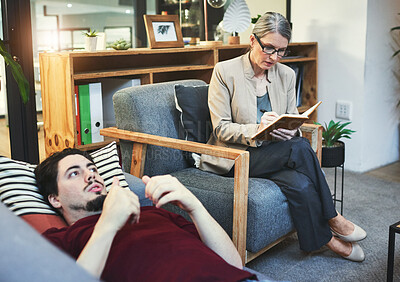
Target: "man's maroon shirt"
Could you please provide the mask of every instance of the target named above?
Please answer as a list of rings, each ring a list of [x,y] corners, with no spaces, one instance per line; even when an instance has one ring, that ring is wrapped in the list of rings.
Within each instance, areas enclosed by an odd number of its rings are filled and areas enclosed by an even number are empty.
[[[158,209],[154,207],[141,207],[140,222],[136,224],[127,224],[116,234],[101,278],[107,281],[238,281],[248,278],[255,278],[251,273],[239,269],[227,263],[201,241],[198,233],[194,225],[182,217],[162,209]],[[79,220],[71,226],[60,229],[53,228],[43,232],[44,236],[72,256],[77,259],[90,237],[100,215],[94,215]]]

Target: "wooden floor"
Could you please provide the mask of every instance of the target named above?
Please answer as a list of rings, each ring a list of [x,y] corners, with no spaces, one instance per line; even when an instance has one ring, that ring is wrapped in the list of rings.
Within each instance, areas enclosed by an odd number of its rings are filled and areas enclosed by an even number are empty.
[[[396,162],[385,166],[371,171],[367,172],[367,174],[375,177],[378,178],[384,179],[392,182],[396,182],[400,183],[400,160]]]
[[[4,118],[0,118],[0,155],[5,156],[9,158],[11,158],[10,142],[9,135],[9,130],[6,119]],[[44,131],[42,126],[39,126],[40,130],[38,131],[39,153],[40,162],[41,161],[45,159],[44,136]],[[41,114],[38,114],[37,119],[39,122],[43,120]]]
[[[400,182],[400,161],[399,161],[392,164],[367,172],[367,174],[372,176],[394,182]],[[0,122],[0,155],[2,155],[11,158],[10,148],[9,137],[9,132],[7,124],[5,119],[1,117]],[[41,126],[38,132],[39,148],[40,161],[44,160],[45,156],[44,141],[44,132]],[[42,122],[42,115],[38,113],[37,120]]]

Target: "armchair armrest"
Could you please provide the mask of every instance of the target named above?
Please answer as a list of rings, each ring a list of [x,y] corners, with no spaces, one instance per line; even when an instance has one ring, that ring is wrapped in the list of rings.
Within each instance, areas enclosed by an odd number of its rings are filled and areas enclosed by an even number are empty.
[[[313,149],[316,153],[318,159],[321,165],[322,149],[322,134],[323,126],[314,124],[310,124],[306,123],[308,124],[304,124],[300,127],[303,137],[307,138],[310,142],[310,144]]]
[[[101,135],[134,142],[133,143],[131,169],[130,173],[138,177],[142,177],[144,172],[144,167],[146,154],[147,144],[203,154],[235,160],[234,183],[233,223],[232,240],[240,255],[243,263],[252,259],[247,256],[246,249],[247,216],[248,194],[249,164],[249,153],[246,151],[216,146],[154,135],[123,130],[113,127],[100,130]],[[322,126],[313,124],[304,124],[301,128],[303,136],[308,139],[320,162],[321,162],[322,144]]]
[[[101,135],[134,142],[132,151],[131,174],[141,178],[143,175],[147,144],[165,147],[203,154],[235,160],[234,183],[233,223],[232,240],[238,251],[244,263],[246,260],[246,243],[247,221],[248,188],[249,168],[249,152],[246,151],[210,145],[189,141],[129,131],[113,127],[99,130]]]

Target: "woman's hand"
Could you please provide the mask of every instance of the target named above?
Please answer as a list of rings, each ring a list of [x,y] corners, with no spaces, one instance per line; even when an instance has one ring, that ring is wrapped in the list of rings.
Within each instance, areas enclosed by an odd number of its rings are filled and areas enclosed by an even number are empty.
[[[270,133],[272,137],[274,137],[279,140],[286,141],[284,140],[289,140],[296,136],[298,130],[297,128],[292,130],[280,128],[274,130]]]
[[[282,141],[289,140],[296,136],[298,129],[289,130],[287,129],[279,128],[274,130],[270,133],[272,137]],[[279,117],[279,115],[275,112],[265,112],[261,118],[260,126],[259,127],[259,131],[263,129],[268,126],[268,125]]]
[[[265,128],[266,127],[272,122],[280,116],[275,112],[265,112],[261,118],[259,129],[259,131]]]

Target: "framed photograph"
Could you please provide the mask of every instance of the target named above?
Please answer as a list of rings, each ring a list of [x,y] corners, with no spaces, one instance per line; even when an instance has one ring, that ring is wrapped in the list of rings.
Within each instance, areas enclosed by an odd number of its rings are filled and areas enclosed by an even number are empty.
[[[178,15],[144,15],[144,20],[148,39],[150,48],[158,48],[179,47],[183,47],[184,45],[181,29],[179,23],[179,19]]]

